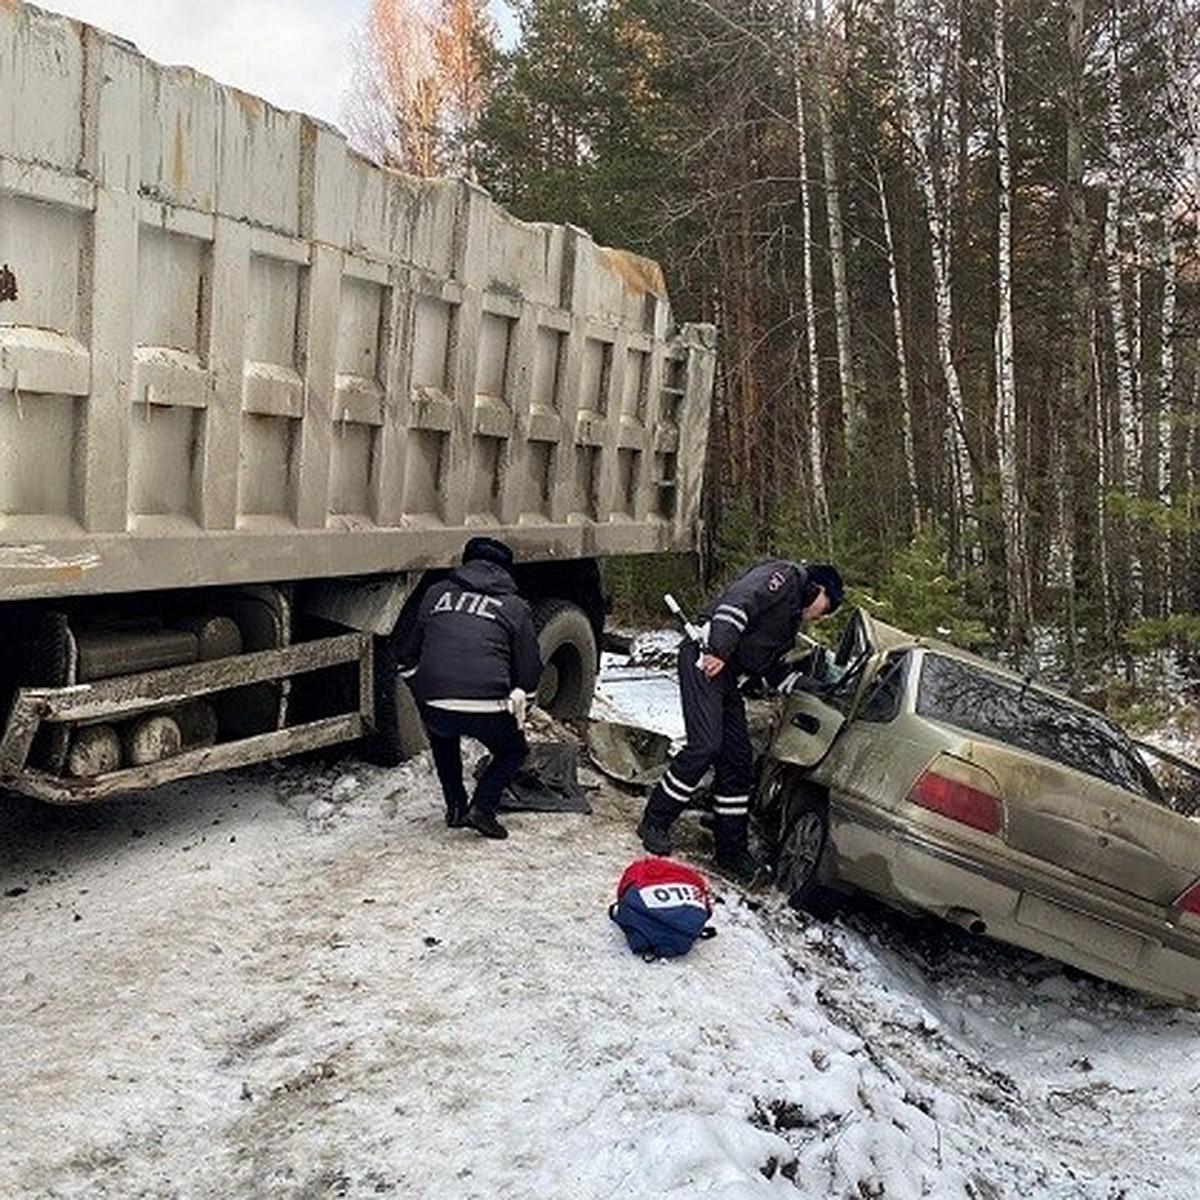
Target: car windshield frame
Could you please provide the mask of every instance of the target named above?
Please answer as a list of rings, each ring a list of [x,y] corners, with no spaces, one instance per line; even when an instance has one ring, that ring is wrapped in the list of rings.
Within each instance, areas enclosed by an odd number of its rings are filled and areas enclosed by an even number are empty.
[[[901,712],[912,668],[914,654],[912,646],[889,651],[878,666],[864,690],[855,710],[855,719],[870,723],[884,724],[894,720]]]
[[[1107,716],[1032,684],[934,650],[925,650],[913,704],[916,715],[1016,748],[1162,804],[1162,792],[1131,738]]]

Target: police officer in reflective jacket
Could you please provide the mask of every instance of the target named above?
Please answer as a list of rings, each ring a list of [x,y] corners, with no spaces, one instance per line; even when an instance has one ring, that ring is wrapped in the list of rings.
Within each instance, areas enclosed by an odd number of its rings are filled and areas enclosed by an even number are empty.
[[[637,832],[648,852],[664,856],[671,853],[670,826],[688,804],[708,769],[713,766],[714,832],[717,865],[745,883],[756,882],[762,869],[748,847],[749,802],[753,779],[753,754],[738,677],[770,677],[781,656],[793,648],[802,621],[814,621],[837,608],[844,594],[841,576],[831,564],[771,560],[760,562],[738,577],[700,618],[707,631],[702,645],[689,638],[679,647],[678,674],[687,741],[650,794]]]
[[[510,570],[515,557],[507,544],[489,537],[472,537],[464,547],[462,564],[446,579],[431,586],[422,599],[416,621],[400,645],[401,677],[407,680],[417,699],[446,803],[446,824],[451,827],[470,826],[487,838],[503,839],[508,832],[495,817],[502,793],[517,774],[529,750],[522,729],[526,697],[534,694],[543,667],[529,603],[520,596]],[[492,755],[469,800],[464,784],[460,738],[469,737],[481,742]]]

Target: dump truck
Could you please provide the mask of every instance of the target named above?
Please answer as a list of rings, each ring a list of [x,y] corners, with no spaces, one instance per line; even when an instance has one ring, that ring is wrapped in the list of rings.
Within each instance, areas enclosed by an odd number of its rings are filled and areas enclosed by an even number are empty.
[[[674,322],[660,266],[639,255],[601,246],[578,227],[518,221],[469,181],[413,179],[357,154],[337,129],[182,68],[157,65],[120,37],[16,0],[5,0],[0,22],[0,788],[65,805],[336,744],[359,742],[381,761],[399,761],[419,743],[415,707],[396,674],[396,646],[424,588],[453,566],[470,535],[496,535],[515,548],[517,583],[533,604],[545,665],[537,702],[560,718],[588,711],[605,611],[600,565],[605,557],[695,550],[715,359],[713,328]]]

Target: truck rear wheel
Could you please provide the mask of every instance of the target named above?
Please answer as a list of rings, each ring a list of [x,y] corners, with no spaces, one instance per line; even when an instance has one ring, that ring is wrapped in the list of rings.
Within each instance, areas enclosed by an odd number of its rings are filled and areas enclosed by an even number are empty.
[[[590,712],[596,681],[598,662],[596,640],[591,624],[583,610],[568,600],[552,599],[537,602],[532,609],[543,663],[543,671],[537,690],[537,704],[557,720],[584,717]]]

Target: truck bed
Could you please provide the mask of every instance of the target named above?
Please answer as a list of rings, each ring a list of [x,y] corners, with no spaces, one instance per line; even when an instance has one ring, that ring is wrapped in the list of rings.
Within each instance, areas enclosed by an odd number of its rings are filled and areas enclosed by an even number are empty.
[[[420,180],[379,167],[355,152],[335,128],[224,86],[185,67],[159,67],[125,40],[14,0],[0,5],[0,600],[359,575],[448,564],[472,531],[506,538],[526,561],[689,549],[695,536],[715,355],[711,326],[674,326],[661,272],[653,261],[598,245],[581,229],[514,220],[477,187],[460,180]]]

